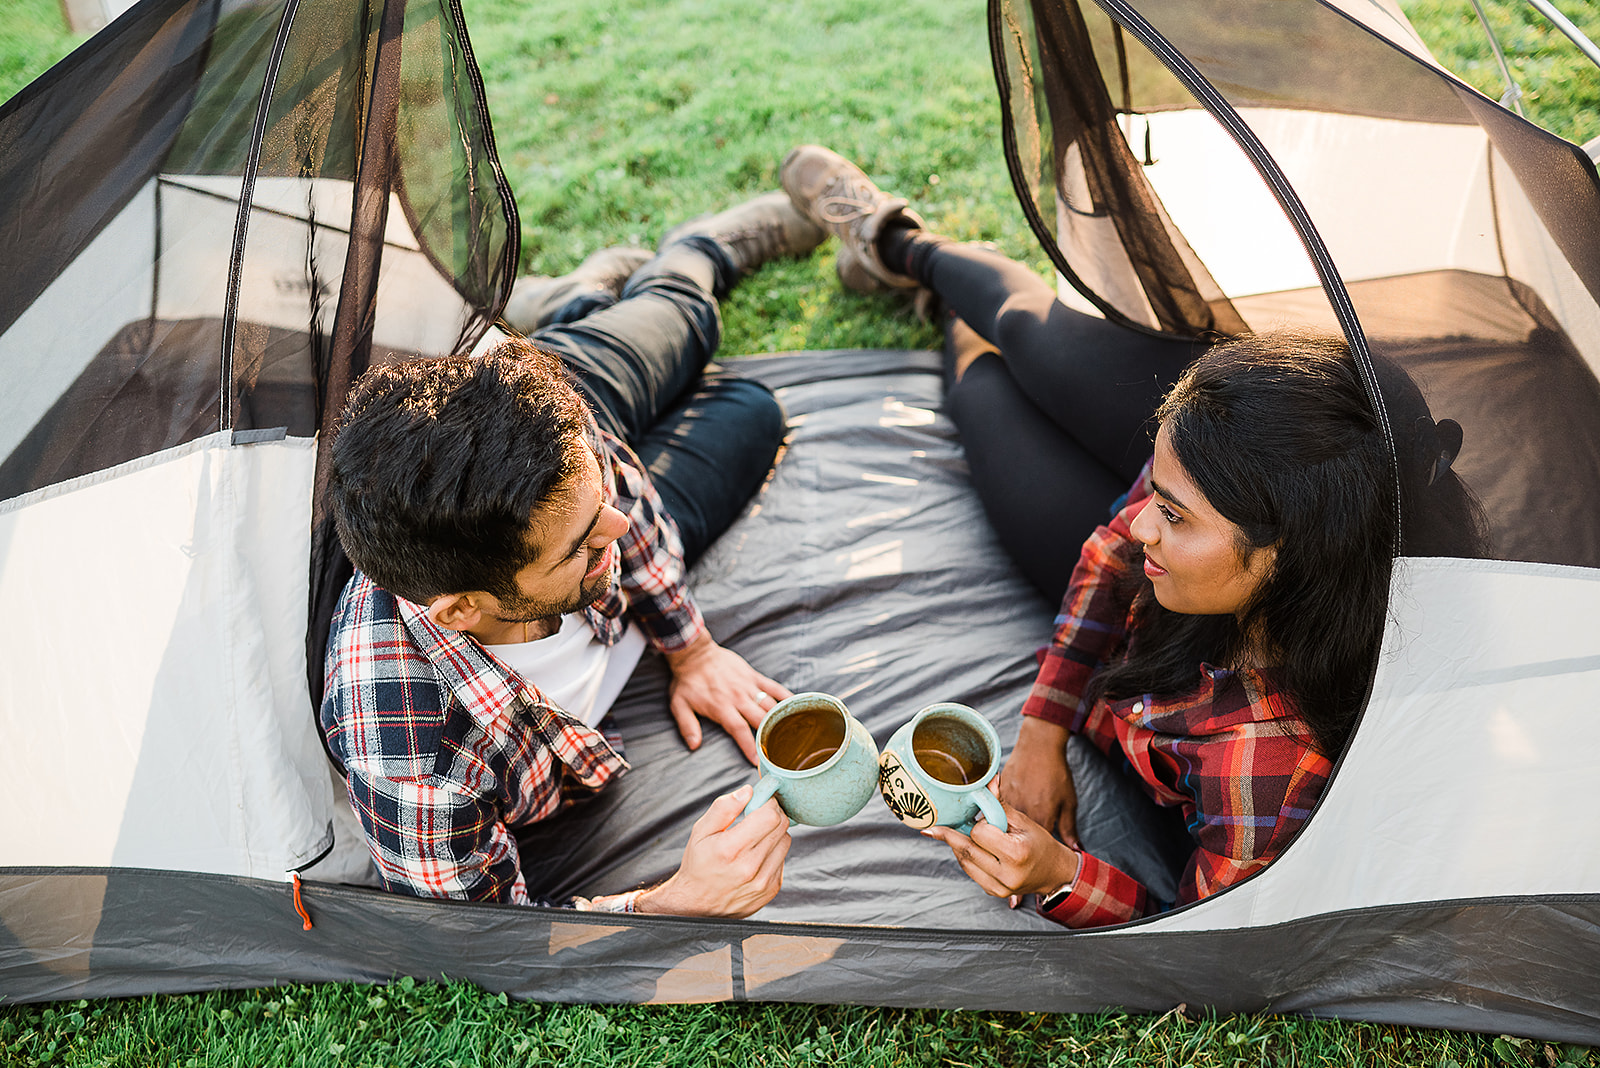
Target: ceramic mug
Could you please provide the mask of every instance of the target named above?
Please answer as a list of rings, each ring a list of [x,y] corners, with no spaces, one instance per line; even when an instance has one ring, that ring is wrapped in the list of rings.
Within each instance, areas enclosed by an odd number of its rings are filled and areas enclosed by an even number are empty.
[[[1009,828],[1000,802],[986,787],[999,770],[1001,749],[997,733],[987,719],[967,705],[938,702],[921,710],[892,736],[879,758],[878,789],[894,815],[908,826],[921,830],[939,824],[969,835],[979,813],[1002,832]]]
[[[748,814],[774,796],[792,822],[826,827],[843,821],[858,813],[870,800],[877,782],[878,750],[869,733],[839,699],[825,693],[806,692],[782,700],[769,711],[757,733],[760,778],[744,811]]]

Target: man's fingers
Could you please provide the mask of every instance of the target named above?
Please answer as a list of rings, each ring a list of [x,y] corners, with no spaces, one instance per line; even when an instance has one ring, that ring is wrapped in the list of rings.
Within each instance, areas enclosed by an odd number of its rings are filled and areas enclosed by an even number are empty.
[[[669,702],[669,710],[687,747],[692,751],[697,750],[702,742],[702,730],[695,712],[686,699],[674,695]]]
[[[766,853],[757,877],[758,884],[765,888],[770,888],[772,895],[781,889],[783,869],[792,840],[785,832],[776,839]]]
[[[747,904],[736,909],[739,914],[746,915],[765,905],[781,888],[783,865],[790,846],[789,822],[775,800],[771,800],[751,814],[741,823],[724,832],[717,844],[723,871],[735,881],[735,895],[747,898]]]
[[[774,702],[783,700],[793,696],[792,690],[773,680],[758,674],[758,689],[773,698]]]
[[[774,838],[747,851],[759,858],[748,878],[742,878],[731,893],[729,914],[737,918],[747,917],[765,906],[782,889],[783,869],[791,841],[787,834],[781,832]]]
[[[670,708],[688,747],[696,750],[703,741],[703,728],[694,717],[711,719],[731,734],[746,758],[754,765],[759,760],[753,730],[762,723],[773,705],[792,695],[787,688],[751,668],[742,657],[711,642],[708,637],[704,646],[691,653],[668,654],[674,677]]]
[[[738,819],[754,793],[755,786],[747,784],[714,799],[704,814],[694,823],[677,872],[648,895],[650,910],[686,915],[748,916],[764,905],[781,887],[782,867],[789,848],[788,821],[775,799],[770,799],[742,821]]]
[[[745,697],[737,703],[736,708],[745,724],[751,728],[758,728],[764,719],[767,711],[771,707],[771,703],[765,692],[757,690]]]
[[[779,808],[777,815],[771,826],[745,847],[763,857],[763,868],[776,854],[780,866],[788,851],[791,838],[789,834],[789,821]],[[753,813],[752,818],[765,812],[765,805],[760,813]]]
[[[758,751],[755,736],[750,724],[740,719],[735,719],[732,723],[724,725],[726,730],[734,740],[748,761],[753,765],[758,764]]]
[[[753,794],[754,787],[748,783],[727,794],[718,796],[707,810],[692,826],[691,839],[701,838],[725,831],[734,824]],[[765,810],[763,805],[753,816]]]
[[[766,715],[779,702],[791,696],[792,692],[777,682],[752,670],[751,674],[754,684],[751,696],[753,704],[748,706],[741,704],[741,709],[752,727],[759,727]]]
[[[732,830],[737,833],[730,840],[730,847],[736,850],[755,847],[763,848],[759,843],[786,833],[790,822],[774,797],[749,814],[740,825]]]

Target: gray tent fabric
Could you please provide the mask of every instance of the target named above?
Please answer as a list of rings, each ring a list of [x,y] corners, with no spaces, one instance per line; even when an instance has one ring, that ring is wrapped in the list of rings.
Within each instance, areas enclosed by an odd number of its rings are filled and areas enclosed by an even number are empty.
[[[0,903],[50,914],[53,933],[77,940],[31,949],[0,927],[0,991],[24,1001],[253,987],[272,982],[387,981],[399,975],[468,980],[515,997],[568,1002],[694,1002],[748,1000],[1029,1011],[1166,1011],[1180,1003],[1227,1012],[1267,1011],[1518,1034],[1589,1044],[1600,1041],[1600,1003],[1591,948],[1600,934],[1600,904],[1593,897],[1444,902],[1324,916],[1266,928],[1173,935],[1131,929],[1092,936],[711,921],[690,918],[618,916],[536,908],[423,901],[330,884],[309,886],[304,896],[315,926],[304,931],[285,886],[261,880],[132,869],[52,872],[0,869]]]

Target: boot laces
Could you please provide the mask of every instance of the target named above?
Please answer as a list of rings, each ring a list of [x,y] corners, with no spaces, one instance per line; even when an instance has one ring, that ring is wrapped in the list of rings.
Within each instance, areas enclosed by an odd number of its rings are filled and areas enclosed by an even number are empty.
[[[828,185],[814,203],[814,209],[821,220],[834,225],[845,225],[871,216],[885,197],[875,186],[852,175],[840,175]]]

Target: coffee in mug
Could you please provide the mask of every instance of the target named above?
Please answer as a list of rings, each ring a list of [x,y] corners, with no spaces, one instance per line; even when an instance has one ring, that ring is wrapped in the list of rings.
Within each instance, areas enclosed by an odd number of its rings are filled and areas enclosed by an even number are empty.
[[[980,815],[1001,832],[1009,827],[1002,806],[987,786],[1000,770],[1000,743],[992,725],[973,708],[952,702],[943,702],[925,707],[894,733],[879,757],[879,792],[895,817],[912,828],[923,829],[940,824],[968,835]]]
[[[774,765],[790,771],[804,771],[821,765],[834,755],[846,739],[846,722],[843,713],[831,707],[806,707],[799,709],[775,723],[762,744],[762,751]]]
[[[778,703],[767,715],[757,733],[760,777],[744,812],[752,812],[774,796],[792,822],[817,826],[831,826],[856,814],[866,804],[876,789],[878,752],[872,737],[838,698],[821,692],[798,693]]]
[[[982,734],[967,721],[950,715],[936,714],[923,719],[915,728],[912,735],[912,750],[915,760],[927,774],[945,784],[955,786],[966,786],[975,782],[987,772],[991,758],[989,748]]]

